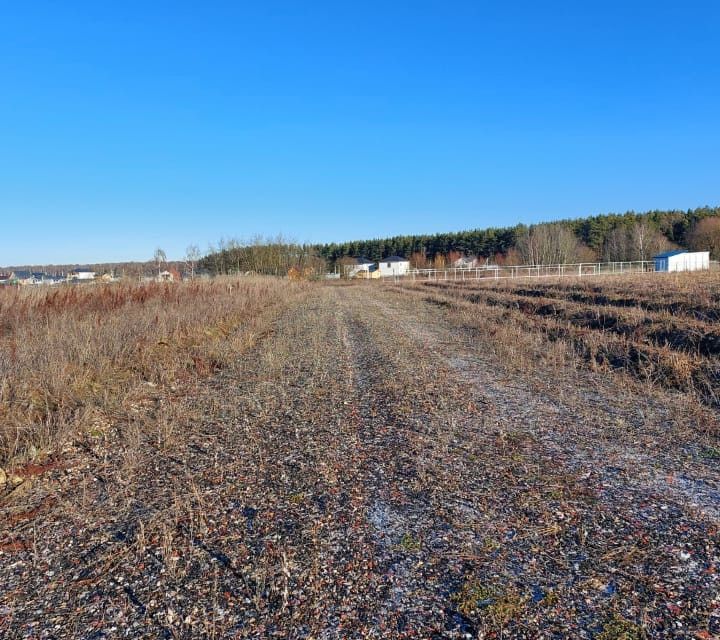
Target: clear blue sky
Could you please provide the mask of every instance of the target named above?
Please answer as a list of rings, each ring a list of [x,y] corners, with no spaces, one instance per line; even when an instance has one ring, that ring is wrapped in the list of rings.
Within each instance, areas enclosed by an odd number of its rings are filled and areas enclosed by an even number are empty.
[[[42,2],[30,0],[0,4],[0,264],[107,261],[150,258],[156,245],[178,259],[190,242],[204,247],[220,238],[282,233],[300,241],[329,241],[502,225],[630,209],[683,208],[720,202],[720,3],[714,1],[492,2],[234,2],[206,1]]]

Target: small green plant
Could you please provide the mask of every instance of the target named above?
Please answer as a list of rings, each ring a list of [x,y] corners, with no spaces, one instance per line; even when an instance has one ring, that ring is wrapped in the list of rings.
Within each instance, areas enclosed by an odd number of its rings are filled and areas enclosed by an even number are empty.
[[[483,550],[489,551],[493,551],[498,549],[502,546],[498,541],[492,538],[488,537],[483,540]]]
[[[488,615],[495,625],[504,626],[511,621],[520,617],[527,603],[528,598],[521,595],[513,591],[503,595],[493,604],[488,607]]]
[[[560,602],[560,596],[557,591],[550,589],[545,595],[539,603],[543,607],[552,607],[556,605]]]
[[[412,534],[408,532],[403,535],[400,541],[399,545],[402,549],[406,551],[411,552],[419,550],[421,545],[419,540],[415,539]]]
[[[474,579],[467,579],[459,591],[450,598],[456,603],[458,611],[468,617],[477,616],[485,619],[497,626],[503,627],[512,620],[517,618],[521,615],[527,604],[528,598],[522,596],[514,590],[505,591],[493,585],[485,585]]]
[[[452,601],[456,603],[458,611],[466,616],[470,616],[477,612],[480,608],[492,604],[500,595],[497,589],[493,586],[483,585],[478,581],[474,579],[467,579],[463,584],[460,590],[451,597]]]
[[[612,619],[605,623],[601,632],[597,637],[597,640],[646,640],[646,635],[643,629],[637,625],[615,614]]]
[[[720,460],[720,447],[707,446],[702,448],[700,454],[703,458],[714,460]]]

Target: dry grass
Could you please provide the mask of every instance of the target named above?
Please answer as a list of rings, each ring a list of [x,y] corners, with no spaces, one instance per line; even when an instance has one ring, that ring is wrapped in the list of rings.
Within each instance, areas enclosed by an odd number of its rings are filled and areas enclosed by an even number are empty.
[[[426,302],[453,307],[465,325],[475,326],[490,338],[497,352],[510,361],[525,360],[529,349],[546,360],[555,359],[559,365],[582,366],[596,370],[621,371],[651,385],[690,393],[709,406],[720,405],[720,333],[717,328],[717,320],[720,316],[720,279],[716,273],[698,274],[651,274],[634,276],[578,279],[443,282],[415,284],[405,288],[417,294],[421,291]]]
[[[630,638],[716,635],[718,544],[717,511],[718,438],[699,439],[689,426],[704,422],[692,413],[676,417],[675,399],[691,396],[658,388],[646,395],[644,384],[611,368],[612,375],[594,375],[566,338],[551,339],[540,327],[550,317],[473,301],[424,287],[414,290],[371,283],[322,286],[242,280],[231,293],[214,287],[196,292],[153,286],[154,298],[106,312],[87,309],[81,318],[118,317],[113,327],[159,314],[161,326],[132,337],[133,385],[93,407],[114,426],[97,438],[81,407],[77,424],[85,435],[59,454],[20,469],[26,479],[0,505],[0,637],[194,637],[521,638]]]
[[[146,395],[181,389],[221,367],[265,330],[261,320],[265,308],[307,285],[261,279],[232,279],[176,284],[129,284],[41,289],[0,288],[0,467],[14,458],[31,457],[58,446],[68,434],[80,432],[99,434],[113,424],[143,410]],[[160,439],[169,428],[167,416],[158,415],[156,421]]]

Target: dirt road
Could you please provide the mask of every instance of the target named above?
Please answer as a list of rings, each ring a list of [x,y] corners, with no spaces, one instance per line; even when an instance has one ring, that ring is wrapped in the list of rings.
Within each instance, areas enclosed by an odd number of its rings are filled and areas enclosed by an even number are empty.
[[[450,312],[398,288],[321,286],[310,291],[304,303],[278,313],[265,335],[229,369],[207,383],[157,401],[155,426],[120,425],[107,439],[79,441],[18,500],[4,506],[0,532],[0,635],[10,638],[201,637],[228,638],[711,638],[720,633],[719,561],[720,475],[718,461],[698,445],[696,415],[681,411],[683,399],[643,389],[620,378],[571,369],[543,369],[541,362],[511,367],[499,356],[489,333],[465,330]],[[163,420],[163,404],[179,403],[187,420],[175,425]]]

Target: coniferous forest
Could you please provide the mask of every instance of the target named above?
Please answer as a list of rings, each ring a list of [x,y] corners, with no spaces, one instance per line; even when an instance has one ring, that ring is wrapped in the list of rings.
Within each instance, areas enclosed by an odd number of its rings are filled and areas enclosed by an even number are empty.
[[[378,260],[389,255],[398,255],[408,257],[415,253],[425,253],[429,259],[455,252],[491,258],[500,255],[506,255],[513,249],[517,249],[521,238],[534,227],[561,225],[570,229],[580,243],[590,249],[598,260],[603,259],[614,231],[619,230],[631,233],[637,224],[646,223],[650,229],[659,233],[670,243],[683,247],[688,246],[691,231],[701,219],[720,216],[720,207],[702,207],[688,210],[656,210],[643,213],[606,214],[528,226],[520,224],[512,227],[493,227],[463,231],[420,235],[410,235],[318,245],[316,248],[320,256],[331,262],[346,256],[364,256],[372,260]]]

